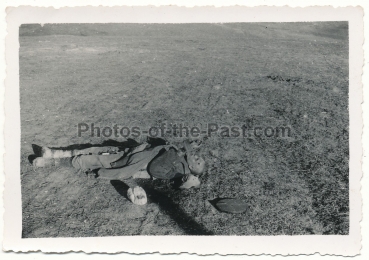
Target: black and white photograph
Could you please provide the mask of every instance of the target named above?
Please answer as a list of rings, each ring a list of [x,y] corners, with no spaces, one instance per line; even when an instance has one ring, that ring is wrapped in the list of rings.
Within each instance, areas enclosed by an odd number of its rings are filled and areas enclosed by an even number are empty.
[[[339,19],[330,21],[175,23],[21,23],[18,30],[19,50],[20,162],[21,238],[25,240],[36,238],[71,238],[161,236],[180,237],[185,236],[260,237],[297,236],[347,236],[351,235],[350,212],[350,135],[349,20]]]
[[[313,22],[309,23],[150,24],[24,24],[19,28],[20,52],[21,161],[23,237],[64,237],[128,235],[258,235],[349,234],[348,161],[349,157],[348,98],[348,22]],[[129,187],[138,201],[127,196]]]

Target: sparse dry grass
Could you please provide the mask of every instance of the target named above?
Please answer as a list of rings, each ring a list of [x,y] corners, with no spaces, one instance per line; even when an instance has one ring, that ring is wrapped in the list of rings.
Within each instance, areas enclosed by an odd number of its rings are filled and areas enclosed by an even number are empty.
[[[125,235],[182,235],[187,234],[246,235],[349,234],[348,149],[348,44],[346,23],[294,24],[152,25],[77,25],[72,28],[65,26],[28,26],[20,29],[21,153],[21,170],[23,213],[23,237],[92,236]],[[33,172],[27,158],[32,152],[31,143],[56,147],[82,143],[102,143],[105,138],[77,137],[77,124],[82,122],[105,126],[137,124],[142,127],[157,125],[162,122],[195,124],[213,122],[229,125],[242,125],[250,117],[255,119],[253,124],[261,126],[290,126],[293,130],[291,138],[230,138],[210,137],[204,143],[202,153],[207,162],[208,170],[202,177],[202,186],[198,190],[176,191],[165,181],[136,181],[147,190],[150,203],[143,207],[133,205],[124,197],[127,187],[123,182],[110,182],[91,179],[67,169],[45,169]],[[206,201],[216,197],[235,197],[245,199],[251,205],[247,213],[235,215],[215,212]],[[169,142],[178,143],[182,138],[168,137]]]

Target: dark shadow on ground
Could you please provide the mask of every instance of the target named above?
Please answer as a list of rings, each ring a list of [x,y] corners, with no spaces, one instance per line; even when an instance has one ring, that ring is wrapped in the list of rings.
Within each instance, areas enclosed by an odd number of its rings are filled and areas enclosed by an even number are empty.
[[[41,157],[42,156],[41,151],[42,153],[42,147],[38,145],[34,144],[32,144],[32,149],[34,153],[34,154],[29,155],[28,157],[28,161],[32,164],[34,160],[38,157]]]
[[[169,143],[165,140],[161,138],[148,137],[146,141],[147,141],[147,143],[151,144],[149,145],[156,147],[154,146],[165,145]]]
[[[75,144],[63,147],[50,147],[48,148],[54,149],[65,150],[84,149],[92,147],[93,147],[114,146],[123,149],[127,148],[131,148],[139,145],[140,144],[136,141],[132,139],[128,139],[125,141],[121,142],[114,140],[111,139],[103,141],[101,144],[93,144],[89,143],[81,144]]]
[[[34,154],[32,154],[28,156],[28,161],[32,164],[34,160],[38,157],[40,157]]]
[[[120,195],[124,197],[129,200],[128,195],[127,197],[127,192],[129,188],[129,186],[123,182],[118,180],[111,180],[110,182],[112,185]]]
[[[41,156],[42,147],[35,144],[32,144],[32,148],[35,156],[39,157],[40,156]]]
[[[167,214],[173,219],[184,232],[188,235],[213,235],[213,233],[209,231],[203,226],[195,221],[182,210],[179,206],[172,202],[172,201],[165,193],[155,190],[149,183],[145,183],[141,182],[141,187],[146,191],[148,198],[149,202],[158,204],[161,211]],[[111,183],[120,195],[121,195],[127,198],[127,191],[129,188],[126,184],[119,180],[111,181]]]

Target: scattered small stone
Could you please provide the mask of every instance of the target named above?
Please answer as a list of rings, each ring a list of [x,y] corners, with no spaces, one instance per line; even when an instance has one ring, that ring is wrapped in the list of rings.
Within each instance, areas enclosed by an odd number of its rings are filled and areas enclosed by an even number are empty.
[[[210,150],[210,154],[214,157],[218,158],[219,156],[219,151],[217,150]]]
[[[333,87],[333,92],[338,93],[340,92],[340,89],[336,87]]]

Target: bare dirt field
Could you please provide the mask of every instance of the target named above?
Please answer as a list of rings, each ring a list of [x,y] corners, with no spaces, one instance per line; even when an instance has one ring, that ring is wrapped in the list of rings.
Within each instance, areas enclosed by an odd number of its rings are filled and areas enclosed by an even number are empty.
[[[348,101],[348,24],[344,22],[323,23],[201,24],[149,24],[31,25],[21,25],[20,33],[21,173],[23,225],[22,238],[145,235],[266,235],[349,234]],[[161,180],[109,181],[96,179],[66,168],[33,170],[28,158],[33,154],[32,144],[62,147],[78,144],[99,144],[110,139],[123,143],[124,138],[91,137],[87,134],[77,137],[77,124],[82,123],[105,126],[122,125],[156,126],[165,123],[205,124],[211,122],[227,125],[244,125],[251,118],[254,126],[266,127],[289,126],[293,130],[290,137],[253,136],[234,138],[214,136],[205,139],[201,152],[207,163],[206,173],[201,176],[201,188],[182,191],[173,189],[169,182]],[[215,198],[241,198],[250,206],[244,214],[229,214],[216,211],[208,202]],[[144,206],[133,205],[126,197],[128,185],[140,184],[147,192],[149,203]],[[177,136],[166,136],[167,140],[175,144],[184,140]]]

